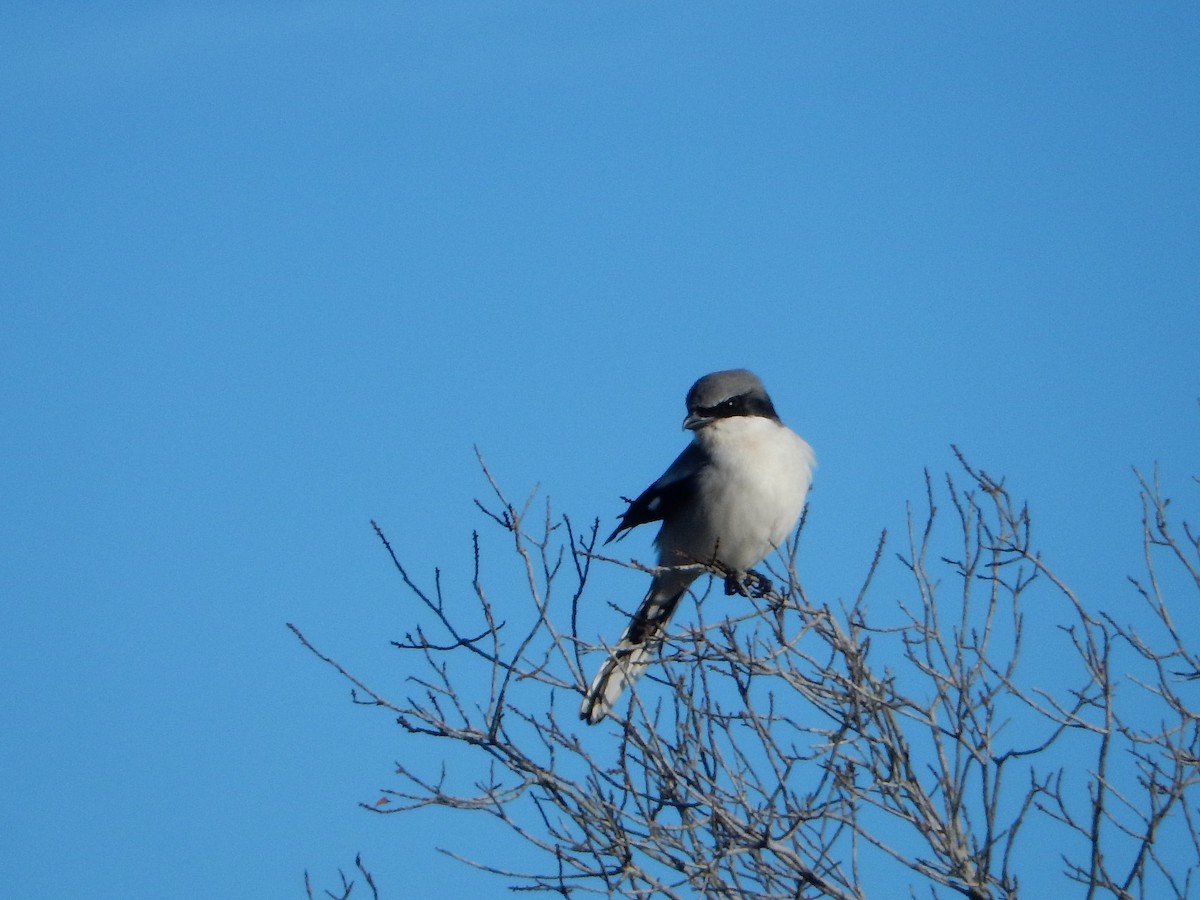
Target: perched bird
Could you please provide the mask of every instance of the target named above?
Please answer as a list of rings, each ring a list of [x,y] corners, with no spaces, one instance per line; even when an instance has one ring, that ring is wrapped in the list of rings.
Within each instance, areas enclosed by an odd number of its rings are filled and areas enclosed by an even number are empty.
[[[640,524],[662,521],[656,541],[659,567],[669,567],[657,574],[626,630],[591,683],[580,708],[580,717],[593,725],[607,716],[626,687],[642,673],[664,638],[666,626],[687,589],[702,572],[691,563],[715,563],[732,573],[729,587],[787,540],[802,513],[816,459],[810,446],[781,422],[760,379],[745,369],[714,372],[698,380],[687,393],[684,428],[694,432],[693,439],[663,475],[630,504],[606,544]]]

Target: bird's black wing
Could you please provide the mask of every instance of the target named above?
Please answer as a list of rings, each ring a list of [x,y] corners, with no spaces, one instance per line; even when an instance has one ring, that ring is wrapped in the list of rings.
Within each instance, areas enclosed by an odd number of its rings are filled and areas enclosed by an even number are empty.
[[[709,461],[708,453],[694,442],[688,445],[660,478],[629,504],[616,527],[605,543],[609,543],[634,527],[651,522],[660,521],[691,503],[695,493],[699,474]]]

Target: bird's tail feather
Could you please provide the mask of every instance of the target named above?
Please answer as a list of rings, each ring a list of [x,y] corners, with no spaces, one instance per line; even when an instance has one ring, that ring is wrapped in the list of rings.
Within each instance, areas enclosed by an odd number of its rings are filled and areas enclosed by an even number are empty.
[[[656,582],[640,605],[629,626],[598,672],[585,695],[579,716],[590,724],[596,724],[608,715],[626,688],[642,674],[662,641],[666,627],[687,588],[681,589],[675,584],[668,589]]]

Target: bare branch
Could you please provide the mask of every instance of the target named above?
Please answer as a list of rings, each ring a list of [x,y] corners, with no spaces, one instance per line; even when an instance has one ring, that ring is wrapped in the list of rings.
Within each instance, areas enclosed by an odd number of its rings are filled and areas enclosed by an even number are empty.
[[[439,739],[460,750],[429,772],[398,763],[386,814],[433,806],[487,814],[544,856],[542,871],[524,871],[443,851],[522,890],[641,897],[865,897],[899,893],[1007,899],[1038,877],[1046,833],[1055,833],[1063,883],[1078,883],[1087,897],[1187,897],[1200,870],[1196,806],[1200,769],[1200,652],[1176,616],[1200,594],[1200,542],[1189,524],[1174,517],[1157,479],[1137,476],[1142,495],[1144,576],[1131,580],[1139,615],[1092,606],[1059,577],[1035,547],[1030,509],[954,447],[962,470],[939,481],[925,473],[923,510],[910,509],[900,568],[884,566],[885,531],[849,603],[811,598],[798,575],[803,524],[769,569],[775,587],[726,599],[699,580],[694,619],[677,623],[657,659],[604,728],[584,731],[574,716],[589,651],[605,648],[581,638],[579,613],[591,578],[599,568],[655,569],[597,555],[598,520],[581,533],[547,504],[511,503],[479,457],[492,499],[476,504],[504,541],[515,565],[508,580],[484,582],[482,536],[473,533],[474,567],[466,598],[436,570],[432,589],[416,586],[380,528],[372,524],[406,587],[419,601],[412,628],[399,641],[411,696],[386,700],[288,626],[307,649],[353,684],[356,703],[387,708],[413,740]],[[1038,672],[1048,654],[1070,675],[1048,682]],[[731,573],[700,567],[722,581]],[[889,596],[868,608],[870,593]]]

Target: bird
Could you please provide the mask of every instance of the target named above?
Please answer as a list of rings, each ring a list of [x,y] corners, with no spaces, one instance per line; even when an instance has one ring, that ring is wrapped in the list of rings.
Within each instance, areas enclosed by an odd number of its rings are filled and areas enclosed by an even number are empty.
[[[727,572],[726,592],[745,592],[745,583],[770,583],[750,570],[787,541],[803,511],[817,461],[810,445],[782,423],[760,378],[746,369],[731,369],[704,375],[688,390],[683,428],[694,433],[690,443],[658,479],[629,504],[605,544],[624,537],[636,526],[657,521],[662,523],[655,541],[659,567],[647,592],[625,631],[586,690],[579,717],[590,725],[599,723],[611,712],[624,690],[638,678],[664,639],[668,623],[691,584],[702,574],[704,563]]]

